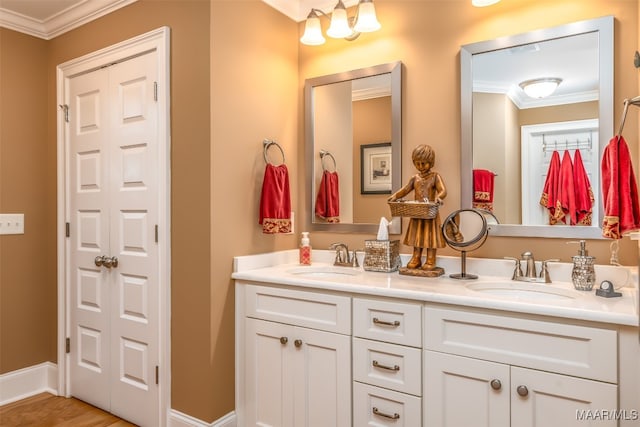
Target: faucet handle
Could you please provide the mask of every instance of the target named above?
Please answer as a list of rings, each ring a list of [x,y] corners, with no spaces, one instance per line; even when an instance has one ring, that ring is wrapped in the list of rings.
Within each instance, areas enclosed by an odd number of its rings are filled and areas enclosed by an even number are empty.
[[[548,259],[543,261],[542,262],[541,269],[539,277],[544,279],[546,284],[547,283],[551,283],[550,275],[549,274],[547,262],[558,262],[561,260],[557,259]]]
[[[354,249],[352,255],[352,267],[357,268],[360,266],[357,257],[357,253],[358,251],[363,252],[363,249]]]
[[[511,260],[515,261],[515,265],[514,272],[512,278],[512,280],[516,280],[518,278],[523,276],[523,274],[521,266],[521,260],[520,258],[510,257],[504,257],[504,259]]]

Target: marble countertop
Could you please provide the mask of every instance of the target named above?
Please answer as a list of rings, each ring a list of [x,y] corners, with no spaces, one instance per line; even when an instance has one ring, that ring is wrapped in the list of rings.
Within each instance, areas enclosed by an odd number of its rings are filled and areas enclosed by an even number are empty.
[[[475,280],[460,280],[449,278],[449,274],[460,272],[461,266],[460,259],[455,257],[438,257],[437,264],[445,269],[445,275],[437,278],[402,276],[398,272],[386,273],[368,271],[358,268],[333,266],[334,251],[313,250],[312,266],[300,266],[297,261],[298,250],[290,250],[270,253],[235,257],[233,279],[259,283],[270,283],[307,288],[399,298],[424,302],[431,302],[599,322],[639,327],[639,321],[637,268],[596,265],[596,284],[592,291],[576,291],[571,282],[571,263],[549,263],[549,270],[553,284],[530,284],[511,280],[514,262],[507,260],[467,258],[466,273],[480,276]],[[607,298],[596,296],[595,290],[602,280],[610,280],[622,295],[621,297]],[[407,256],[402,255],[402,264],[406,266]]]

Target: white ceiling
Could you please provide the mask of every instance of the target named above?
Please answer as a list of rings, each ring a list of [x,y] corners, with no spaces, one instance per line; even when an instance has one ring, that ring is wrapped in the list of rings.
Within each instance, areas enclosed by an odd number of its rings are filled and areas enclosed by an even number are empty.
[[[136,1],[138,0],[0,0],[0,26],[48,40]],[[261,0],[297,22],[303,21],[313,7],[327,12],[331,11],[338,0]],[[354,6],[358,0],[344,0],[346,7]]]

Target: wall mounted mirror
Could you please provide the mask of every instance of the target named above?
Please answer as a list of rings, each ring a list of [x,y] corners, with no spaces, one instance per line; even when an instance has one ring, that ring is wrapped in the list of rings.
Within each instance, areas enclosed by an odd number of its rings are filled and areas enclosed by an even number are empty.
[[[396,62],[308,79],[305,83],[305,149],[308,196],[306,205],[310,207],[312,231],[376,233],[381,217],[390,218],[390,212],[386,200],[390,194],[401,186],[401,105],[402,63]],[[392,218],[389,233],[401,234],[401,218]]]
[[[599,198],[601,183],[599,174],[601,154],[613,133],[613,17],[608,16],[466,45],[461,47],[461,208],[472,208],[474,195],[474,170],[490,171],[494,175],[492,209],[499,223],[490,225],[491,235],[504,236],[578,238],[601,238],[602,202]],[[596,200],[593,206],[591,225],[549,225],[548,212],[539,203],[553,151],[557,151],[561,158],[566,150],[575,161],[575,151],[580,152]],[[561,82],[553,94],[543,98],[533,98],[525,94],[521,83],[528,80],[547,77],[560,78]]]

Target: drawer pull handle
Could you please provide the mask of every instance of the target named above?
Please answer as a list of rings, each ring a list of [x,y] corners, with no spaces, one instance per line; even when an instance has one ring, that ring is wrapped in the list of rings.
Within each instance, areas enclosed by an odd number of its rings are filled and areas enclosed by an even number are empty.
[[[283,336],[284,337],[280,337],[280,343],[284,345],[285,344],[287,344],[288,340],[288,338]]]
[[[386,321],[381,320],[375,317],[373,319],[373,323],[379,325],[389,326],[396,327],[400,326],[400,321],[396,320],[392,322]]]
[[[490,383],[492,389],[496,390],[500,390],[501,388],[501,381],[497,379],[493,379]]]
[[[390,366],[380,364],[377,360],[373,360],[372,365],[375,367],[391,371],[399,371],[400,369],[400,367],[398,365]]]
[[[526,397],[528,394],[528,388],[525,386],[521,385],[517,387],[517,393],[522,397]]]
[[[372,410],[373,414],[384,417],[389,419],[393,419],[395,420],[400,418],[400,416],[397,412],[392,415],[387,414],[383,412],[379,411],[377,407],[373,407],[374,408]]]

